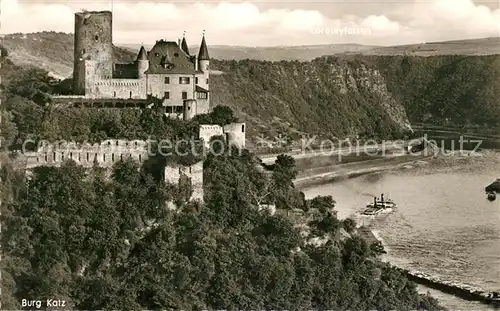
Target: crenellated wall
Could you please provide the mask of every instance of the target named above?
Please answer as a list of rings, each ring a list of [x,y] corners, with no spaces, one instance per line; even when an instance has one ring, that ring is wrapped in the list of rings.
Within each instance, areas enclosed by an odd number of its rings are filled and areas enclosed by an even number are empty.
[[[99,98],[118,98],[125,99],[129,98],[138,99],[142,99],[147,98],[146,89],[146,79],[107,79],[105,80],[96,80],[92,86],[89,93],[90,97]]]
[[[199,138],[204,140],[205,146],[208,147],[209,143],[211,137],[220,135],[225,136],[226,142],[237,146],[240,148],[245,148],[245,144],[246,142],[245,137],[246,127],[245,123],[232,123],[222,127],[218,125],[200,125],[199,134]]]
[[[56,146],[47,144],[43,145],[35,152],[25,153],[26,161],[26,165],[28,169],[39,166],[60,166],[66,160],[70,159],[85,167],[92,167],[96,161],[100,167],[110,167],[117,162],[130,158],[134,158],[140,163],[146,160],[148,156],[147,146],[147,142],[139,140],[134,141],[118,140],[106,140],[99,144],[61,144]]]
[[[199,132],[199,138],[203,140],[206,147],[208,147],[209,142],[211,137],[224,135],[223,129],[221,126],[217,125],[200,125]]]
[[[132,158],[141,163],[147,159],[149,154],[148,145],[148,141],[137,140],[133,141],[123,140],[107,140],[100,143],[92,144],[73,144],[75,143],[54,145],[50,144],[42,144],[36,152],[25,153],[22,158],[22,162],[25,168],[29,170],[41,166],[53,166],[57,167],[67,160],[73,160],[79,165],[89,168],[94,166],[97,161],[98,167],[110,168],[117,162]],[[189,166],[178,165],[165,167],[165,181],[178,185],[180,176],[183,175],[191,179],[191,183],[193,192],[191,199],[195,199],[203,201],[203,162],[201,161],[193,165]]]

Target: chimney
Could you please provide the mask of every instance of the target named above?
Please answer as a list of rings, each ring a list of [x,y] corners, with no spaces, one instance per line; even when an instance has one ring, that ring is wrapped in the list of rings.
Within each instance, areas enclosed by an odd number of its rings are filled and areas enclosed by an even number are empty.
[[[195,72],[199,71],[198,70],[198,59],[197,55],[194,56],[195,68]]]
[[[182,45],[181,44],[181,39],[178,39],[178,46]]]

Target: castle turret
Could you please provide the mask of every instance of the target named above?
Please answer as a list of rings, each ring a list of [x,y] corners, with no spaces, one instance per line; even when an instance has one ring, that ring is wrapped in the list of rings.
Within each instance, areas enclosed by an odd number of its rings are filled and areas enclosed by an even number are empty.
[[[208,49],[206,43],[204,33],[203,36],[198,56],[199,65],[199,69],[204,73],[209,71],[209,62],[210,58],[208,53]]]
[[[138,56],[136,60],[137,67],[138,71],[138,77],[141,78],[145,76],[145,72],[148,70],[149,66],[149,61],[147,57],[147,53],[144,47],[145,46],[141,46]]]
[[[198,66],[194,66],[197,72],[202,71],[203,75],[198,81],[197,85],[201,87],[205,90],[204,93],[206,93],[206,99],[205,103],[206,109],[201,109],[202,104],[198,107],[198,111],[208,111],[209,103],[210,99],[209,92],[209,79],[210,71],[209,67],[210,59],[204,33],[203,34],[202,40],[200,48],[197,59],[194,60]]]
[[[189,57],[189,54],[190,56],[188,47],[187,42],[185,36],[185,34],[184,34],[182,39],[181,48]]]
[[[112,78],[113,70],[112,24],[112,13],[109,11],[91,12],[84,11],[75,13],[75,25],[74,58],[73,87],[74,93],[78,95],[85,95],[86,85],[91,84],[93,80],[101,78],[108,79]]]

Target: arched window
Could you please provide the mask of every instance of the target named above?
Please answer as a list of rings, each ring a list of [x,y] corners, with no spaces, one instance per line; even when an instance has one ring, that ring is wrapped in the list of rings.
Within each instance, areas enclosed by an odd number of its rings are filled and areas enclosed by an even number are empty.
[[[142,157],[139,153],[139,162],[142,162]]]
[[[241,130],[243,133],[245,130],[245,125],[242,125]]]
[[[130,96],[128,97],[132,98],[132,91],[130,91]]]
[[[112,153],[112,160],[114,163],[115,158],[114,153]]]

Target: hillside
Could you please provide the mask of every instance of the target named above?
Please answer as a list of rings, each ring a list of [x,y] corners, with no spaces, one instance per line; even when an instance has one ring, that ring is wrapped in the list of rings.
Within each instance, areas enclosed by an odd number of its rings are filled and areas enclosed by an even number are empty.
[[[225,73],[212,77],[212,104],[217,105],[225,105],[240,113],[250,124],[249,129],[256,131],[253,136],[257,134],[296,136],[301,132],[323,136],[352,137],[358,135],[383,138],[400,136],[402,130],[410,124],[402,105],[395,100],[387,90],[384,78],[378,71],[367,67],[362,61],[333,58],[320,58],[310,62],[269,62],[249,60],[238,61],[214,61],[213,67]]]
[[[230,106],[244,120],[249,123],[249,138],[254,141],[258,135],[276,136],[280,134],[297,138],[304,132],[329,137],[342,137],[359,135],[376,136],[380,138],[397,137],[408,124],[424,122],[438,124],[459,125],[498,126],[500,118],[500,82],[500,59],[499,55],[479,56],[459,56],[449,55],[426,57],[395,55],[358,55],[325,56],[308,62],[290,61],[275,62],[252,60],[214,60],[211,65],[214,70],[211,78],[212,104]],[[29,65],[42,68],[59,76],[70,76],[72,69],[73,39],[71,35],[52,32],[24,35],[20,34],[6,36],[4,43],[12,62],[23,67]],[[115,58],[118,62],[127,62],[135,58],[135,53],[116,47]],[[466,46],[469,40],[438,44],[449,47]],[[5,73],[8,68],[2,68],[4,85],[16,71]],[[476,42],[488,43],[494,47],[494,39],[482,39]],[[210,52],[213,57],[217,50],[210,48]]]
[[[435,42],[395,46],[372,46],[357,44],[342,44],[270,47],[219,46],[210,46],[210,52],[212,57],[216,59],[229,60],[238,60],[249,59],[275,61],[290,60],[309,61],[321,56],[330,55],[350,55],[354,54],[369,55],[401,55],[424,56],[449,55],[485,55],[500,54],[500,37],[488,38]],[[134,52],[140,48],[140,45],[135,44],[116,44],[119,46]],[[189,51],[198,51],[199,46],[191,46]]]
[[[53,76],[62,79],[71,77],[73,69],[73,59],[74,43],[73,34],[60,33],[54,32],[41,32],[30,34],[12,34],[4,36],[2,40],[2,45],[6,48],[9,53],[9,57],[15,64],[27,66],[34,66],[46,70]],[[115,47],[114,52],[114,58],[124,62],[132,61],[135,55],[122,48]]]
[[[324,55],[362,53],[367,52],[376,47],[357,44],[332,44],[328,45],[316,45],[294,46],[260,47],[232,46],[222,45],[210,45],[210,56],[215,59],[226,60],[241,60],[248,59],[274,61],[289,60],[308,61]],[[140,45],[136,44],[116,44],[119,46],[134,52],[139,50]],[[198,51],[200,46],[190,46],[189,51]],[[152,48],[152,45],[144,45],[148,49]]]
[[[419,44],[386,47],[368,46],[357,44],[341,44],[275,47],[257,47],[210,45],[210,54],[212,58],[222,60],[239,60],[250,59],[268,61],[295,60],[302,61],[309,61],[325,55],[350,55],[354,54],[369,55],[409,55],[416,56],[451,55],[457,54],[462,55],[483,55],[500,54],[500,38],[491,38],[439,42],[431,42]],[[73,68],[72,62],[73,58],[73,34],[50,32],[42,32],[29,34],[10,34],[3,37],[2,43],[9,51],[12,59],[16,64],[25,65],[34,65],[50,72],[58,78],[65,78],[71,75]],[[140,44],[121,44],[117,43],[115,49],[115,58],[122,62],[127,62],[133,59],[140,48]],[[199,46],[190,46],[190,51],[198,51]],[[146,48],[151,48],[153,43],[146,43]]]
[[[362,52],[365,55],[401,55],[424,56],[451,55],[487,55],[500,54],[500,37],[493,38],[487,38],[449,41],[439,42],[429,42],[417,44],[383,47],[374,47]]]

